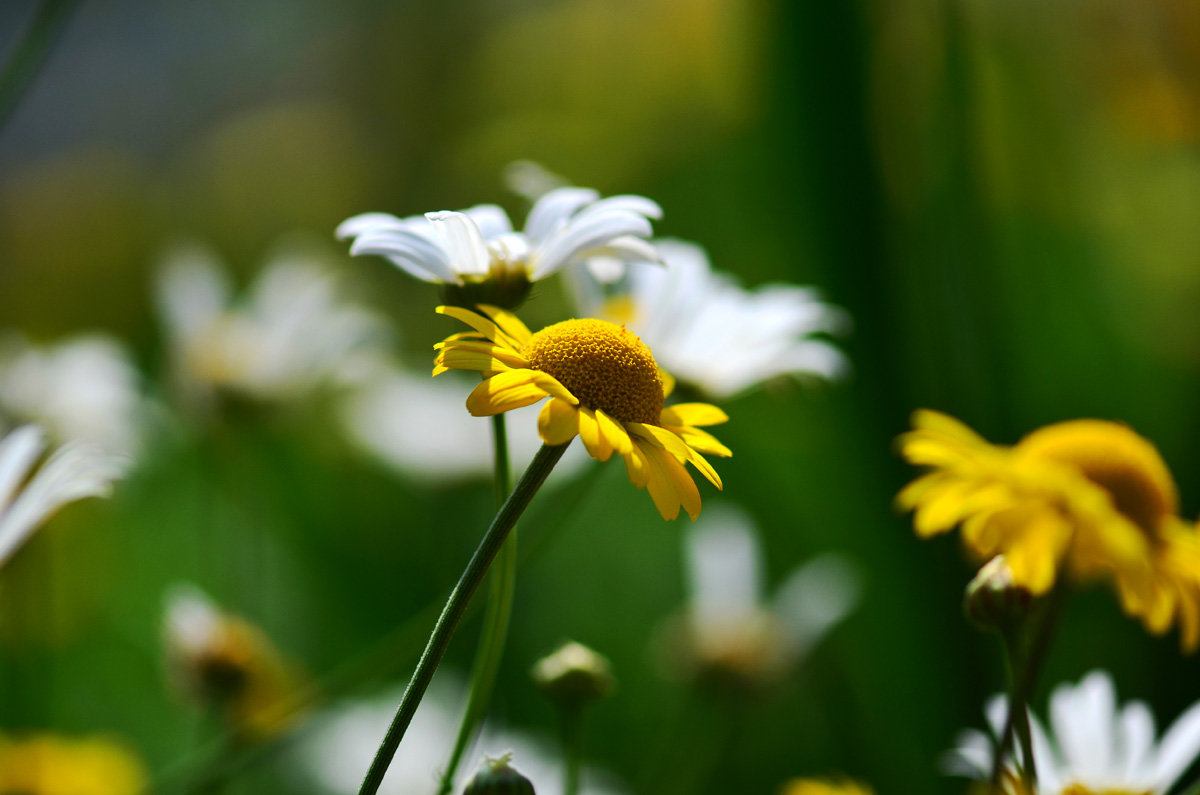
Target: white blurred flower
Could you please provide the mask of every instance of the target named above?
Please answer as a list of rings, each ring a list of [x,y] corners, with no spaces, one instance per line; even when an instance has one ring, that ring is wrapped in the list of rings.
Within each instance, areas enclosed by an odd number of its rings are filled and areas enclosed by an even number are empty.
[[[385,213],[367,213],[349,218],[336,229],[338,239],[352,238],[351,255],[382,255],[411,275],[423,281],[461,286],[489,281],[526,283],[544,278],[580,259],[601,255],[636,261],[658,259],[652,246],[644,239],[652,233],[650,220],[661,217],[661,208],[648,198],[630,195],[602,198],[595,190],[562,186],[543,194],[534,204],[521,231],[515,231],[505,211],[497,205],[479,205],[460,212],[443,211],[401,218]]]
[[[128,352],[119,342],[101,334],[88,334],[44,346],[34,345],[16,335],[0,343],[0,417],[40,425],[54,440],[91,442],[113,452],[132,453],[138,448],[148,406],[140,391],[139,376]]]
[[[478,379],[465,374],[447,373],[435,380],[424,374],[411,374],[395,368],[385,368],[354,392],[347,394],[341,406],[341,418],[349,438],[365,450],[404,475],[427,484],[447,483],[491,476],[493,469],[493,445],[489,419],[470,416],[463,408],[463,399]],[[539,407],[533,406],[507,412],[509,454],[514,473],[519,474],[541,446],[536,429]],[[576,472],[589,459],[580,445],[570,448],[550,476],[551,482]]]
[[[1076,685],[1059,684],[1050,695],[1050,734],[1036,716],[1030,715],[1039,795],[1083,795],[1087,793],[1129,792],[1161,795],[1171,788],[1200,755],[1200,702],[1193,705],[1156,741],[1155,717],[1146,703],[1134,700],[1118,708],[1112,677],[1105,671],[1092,671]],[[992,736],[974,729],[960,733],[954,750],[946,754],[943,762],[947,773],[981,779],[990,778],[995,744],[992,737],[1002,731],[1007,713],[1007,698],[997,695],[988,701],[986,713]]]
[[[761,550],[753,522],[743,510],[727,503],[708,507],[704,515],[691,528],[685,541],[690,599],[679,622],[672,629],[674,651],[685,675],[751,686],[775,682],[795,667],[834,625],[840,623],[858,604],[860,592],[859,575],[850,563],[834,553],[820,555],[797,568],[782,583],[770,601],[764,601]]]
[[[323,792],[333,795],[356,794],[403,693],[400,689],[375,698],[344,702],[317,719],[296,750],[292,764]],[[461,720],[457,706],[465,703],[464,688],[440,673],[423,699],[378,792],[382,795],[413,795],[436,791],[440,775],[454,745]],[[496,757],[511,750],[513,766],[532,781],[539,795],[561,795],[562,762],[547,743],[522,732],[498,729],[487,723],[473,751],[464,758],[458,777],[464,782],[474,775],[484,757]],[[613,780],[611,774],[589,767],[582,772],[582,795],[614,795],[627,791]]]
[[[46,448],[44,433],[37,426],[21,426],[0,439],[0,565],[4,564],[39,525],[64,504],[88,497],[110,495],[112,482],[126,471],[130,461],[124,456],[108,452],[92,444],[80,442],[68,443],[57,450],[38,466],[38,462]]]
[[[585,268],[574,268],[569,275],[580,313],[624,323],[651,347],[659,364],[675,377],[716,398],[726,398],[775,377],[787,374],[832,379],[844,376],[849,366],[843,354],[827,341],[813,335],[843,333],[850,323],[846,312],[822,301],[815,289],[782,284],[764,285],[750,292],[739,287],[730,277],[712,270],[702,248],[682,241],[662,240],[654,243],[666,267],[626,269],[612,259],[592,258]],[[623,280],[625,289],[613,297],[606,295],[605,285]]]
[[[374,312],[343,299],[336,280],[318,255],[300,250],[282,252],[270,259],[243,300],[234,303],[229,279],[215,258],[203,248],[185,247],[173,250],[164,262],[158,284],[158,304],[168,335],[175,373],[186,389],[201,390],[220,387],[255,399],[280,401],[301,398],[321,387],[353,382],[379,349],[386,330],[385,322]]]

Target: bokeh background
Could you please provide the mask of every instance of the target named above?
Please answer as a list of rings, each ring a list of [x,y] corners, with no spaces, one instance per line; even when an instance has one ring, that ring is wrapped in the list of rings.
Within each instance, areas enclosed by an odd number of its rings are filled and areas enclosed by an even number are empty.
[[[173,406],[153,284],[165,251],[184,240],[210,246],[246,284],[282,236],[323,245],[360,297],[392,320],[401,356],[420,369],[449,326],[430,314],[436,293],[375,258],[351,260],[332,232],[345,217],[371,209],[407,214],[498,201],[519,219],[526,209],[500,178],[509,162],[531,158],[580,185],[653,197],[666,211],[657,233],[696,241],[746,286],[776,281],[815,285],[854,317],[854,332],[840,342],[854,369],[841,384],[777,383],[727,403],[725,494],[758,522],[771,585],[816,552],[840,551],[862,567],[864,602],[783,684],[730,705],[668,676],[654,644],[663,620],[685,601],[681,522],[665,524],[615,463],[541,494],[525,525],[546,531],[520,572],[514,626],[493,711],[507,723],[553,735],[553,712],[528,679],[528,666],[567,636],[610,656],[621,690],[590,713],[586,755],[640,792],[774,792],[789,776],[845,772],[889,792],[961,792],[935,765],[959,728],[981,724],[981,703],[1004,684],[997,644],[961,620],[960,594],[972,570],[953,539],[919,543],[890,499],[911,476],[891,447],[917,406],[949,411],[1000,443],[1052,421],[1088,415],[1125,421],[1157,443],[1179,480],[1186,517],[1200,508],[1200,8],[1187,0],[903,0],[809,3],[756,0],[466,0],[454,3],[294,1],[81,0],[68,18],[42,70],[0,129],[0,326],[42,343],[97,329],[127,342],[157,406],[159,434],[112,500],[68,507],[0,572],[0,729],[116,734],[139,753],[164,791],[174,791],[211,738],[201,717],[171,690],[162,657],[162,594],[187,579],[259,626],[304,669],[324,705],[389,689],[409,675],[431,616],[492,514],[486,477],[439,485],[403,477],[349,444],[326,405],[198,419]],[[1164,723],[1200,696],[1197,661],[1179,656],[1176,637],[1150,638],[1098,590],[1073,600],[1034,704],[1043,710],[1048,686],[1101,666],[1114,672],[1121,696],[1148,699]],[[290,768],[286,739],[256,756],[230,787],[239,792],[319,792]],[[0,51],[12,50],[32,16],[35,2],[0,3]],[[465,672],[478,634],[478,614],[464,625],[447,665]],[[540,287],[534,322],[563,316],[558,286]]]

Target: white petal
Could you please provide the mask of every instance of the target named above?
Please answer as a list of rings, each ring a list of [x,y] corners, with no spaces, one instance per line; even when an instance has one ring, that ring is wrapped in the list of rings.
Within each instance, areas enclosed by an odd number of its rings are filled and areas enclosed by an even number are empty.
[[[1200,753],[1200,702],[1194,704],[1168,728],[1160,742],[1154,768],[1154,778],[1156,785],[1165,791],[1187,770]]]
[[[647,236],[652,232],[650,222],[643,216],[631,213],[615,211],[592,215],[573,221],[546,239],[539,241],[533,257],[535,263],[531,278],[538,281],[568,264],[583,252],[605,245],[613,239],[628,235]]]
[[[597,200],[600,196],[595,190],[575,187],[562,187],[549,192],[537,200],[527,217],[523,231],[534,244],[541,241],[564,225],[573,214],[581,207]]]
[[[129,465],[129,460],[124,456],[110,454],[93,445],[72,443],[64,446],[53,454],[26,485],[0,518],[0,564],[7,560],[42,521],[64,504],[90,496],[107,496],[113,481],[122,475]]]
[[[1118,761],[1121,766],[1121,780],[1131,784],[1144,780],[1147,787],[1157,787],[1154,777],[1154,762],[1155,722],[1152,712],[1144,702],[1133,701],[1125,704],[1121,712],[1117,726],[1120,752]]]
[[[855,565],[841,555],[827,553],[813,559],[801,566],[784,581],[775,598],[776,612],[790,629],[798,644],[798,650],[802,653],[813,646],[826,632],[854,610],[860,600],[863,578]]]
[[[490,241],[496,237],[514,232],[511,223],[505,211],[496,204],[480,204],[463,211],[476,225],[486,241]]]
[[[166,254],[157,280],[156,296],[159,313],[175,344],[185,344],[206,328],[224,311],[229,302],[231,288],[228,279],[214,255],[206,249],[191,244],[176,246]]]
[[[993,762],[993,739],[981,731],[975,730],[965,730],[956,737],[954,748],[942,755],[938,766],[946,775],[955,775],[982,779],[990,775]]]
[[[695,614],[700,622],[725,622],[740,616],[752,615],[760,603],[761,583],[761,566],[760,551],[753,524],[748,515],[740,509],[727,504],[706,507],[705,513],[690,529],[686,537],[691,599]]]
[[[645,197],[634,195],[618,195],[599,200],[581,210],[577,217],[581,218],[589,214],[613,211],[619,211],[633,213],[655,220],[661,219],[663,213],[661,207],[655,202]]]
[[[433,282],[457,282],[455,271],[451,268],[448,250],[438,241],[433,240],[409,228],[382,229],[378,228],[362,234],[356,238],[350,249],[351,255],[378,255],[386,257],[411,275],[421,280]]]
[[[489,256],[486,244],[478,226],[467,214],[457,212],[443,211],[426,214],[440,238],[443,244],[450,267],[455,274],[466,276],[486,276],[489,269]]]
[[[0,517],[12,502],[17,489],[45,447],[44,434],[37,426],[22,426],[7,434],[0,442]]]
[[[1076,687],[1061,685],[1053,691],[1050,703],[1051,719],[1056,740],[1066,766],[1084,781],[1099,782],[1108,778],[1108,763],[1114,757],[1113,740],[1113,729],[1115,721],[1115,695],[1112,681],[1105,672],[1095,671],[1086,676]]]
[[[409,221],[391,214],[379,212],[369,212],[350,217],[339,224],[335,231],[335,237],[339,240],[345,240],[372,231],[405,228]]]

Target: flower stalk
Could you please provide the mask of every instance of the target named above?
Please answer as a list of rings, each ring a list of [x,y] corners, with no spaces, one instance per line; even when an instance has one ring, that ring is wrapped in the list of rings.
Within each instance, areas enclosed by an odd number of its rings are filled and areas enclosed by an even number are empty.
[[[506,641],[514,597],[517,568],[517,536],[514,528],[501,548],[495,571],[491,574],[483,632],[473,665],[468,703],[451,756],[441,777],[438,795],[448,795],[453,789],[456,773],[468,746],[482,723],[493,691]],[[505,415],[499,414],[492,417],[494,461],[494,481],[497,509],[501,508],[511,488],[511,480]]]
[[[424,694],[449,645],[455,631],[471,599],[503,545],[513,527],[566,449],[567,444],[557,445],[543,445],[492,522],[448,599],[428,641],[395,715],[360,788],[359,795],[375,795]]]

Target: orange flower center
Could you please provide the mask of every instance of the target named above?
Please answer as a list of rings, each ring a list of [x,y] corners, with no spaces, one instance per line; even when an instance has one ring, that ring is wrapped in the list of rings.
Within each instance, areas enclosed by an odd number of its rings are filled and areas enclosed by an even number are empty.
[[[534,334],[522,352],[533,368],[554,376],[586,407],[601,410],[619,421],[657,424],[664,404],[663,384],[651,351],[637,336],[623,327],[606,321],[591,319],[572,319],[549,326]]]

